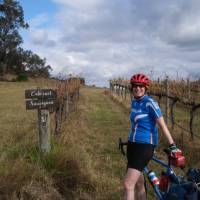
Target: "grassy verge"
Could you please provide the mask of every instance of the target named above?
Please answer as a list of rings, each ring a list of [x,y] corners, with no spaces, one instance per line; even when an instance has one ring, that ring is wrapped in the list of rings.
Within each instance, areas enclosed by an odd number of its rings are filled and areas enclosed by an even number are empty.
[[[103,90],[92,88],[82,88],[80,100],[77,110],[71,115],[63,128],[62,133],[60,138],[55,138],[52,134],[52,150],[47,154],[43,155],[38,150],[37,125],[37,111],[26,111],[25,107],[24,90],[40,86],[43,87],[43,83],[31,83],[0,83],[0,106],[1,112],[0,116],[1,126],[0,134],[1,138],[0,147],[0,199],[92,199],[122,199],[122,181],[126,167],[123,159],[118,150],[118,136],[126,138],[129,127],[128,117],[126,113],[103,94]]]
[[[118,149],[118,137],[122,136],[127,137],[127,132],[129,128],[128,117],[124,111],[110,100],[107,96],[103,95],[103,90],[99,89],[86,88],[81,90],[82,96],[80,100],[80,113],[76,117],[76,123],[73,119],[73,128],[68,126],[69,132],[73,129],[73,133],[66,134],[67,139],[63,139],[69,142],[77,153],[79,152],[79,159],[81,162],[81,168],[83,168],[89,173],[95,189],[94,199],[122,199],[123,194],[122,184],[122,180],[125,172],[126,164]]]
[[[72,113],[63,127],[61,137],[55,138],[52,134],[52,149],[48,154],[42,155],[38,150],[37,125],[37,115],[36,111],[25,111],[24,90],[40,86],[44,87],[44,82],[32,83],[29,82],[25,83],[0,83],[0,112],[0,134],[1,138],[0,145],[0,199],[39,199],[58,200],[62,199],[109,200],[118,200],[123,199],[123,179],[126,169],[126,160],[123,158],[118,149],[118,138],[121,137],[125,141],[127,138],[130,123],[129,122],[128,109],[124,109],[120,104],[112,101],[109,97],[104,94],[104,90],[91,87],[87,87],[81,88],[81,93],[79,102],[76,111]],[[196,149],[190,150],[187,145],[183,151],[192,155],[196,150],[196,155],[200,151]],[[161,150],[164,144],[162,136],[160,138],[161,146],[158,150],[158,154],[162,155]],[[199,166],[199,161],[197,156],[193,161],[192,165]],[[149,199],[154,199],[151,192]],[[184,141],[188,140],[184,137]],[[178,143],[180,138],[177,138]]]

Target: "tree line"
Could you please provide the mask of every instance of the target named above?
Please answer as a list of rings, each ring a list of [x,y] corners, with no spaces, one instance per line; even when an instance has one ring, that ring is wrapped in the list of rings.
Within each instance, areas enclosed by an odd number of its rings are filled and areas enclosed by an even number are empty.
[[[40,56],[30,50],[25,50],[21,47],[23,40],[19,32],[19,28],[28,29],[29,27],[28,23],[24,19],[24,14],[22,6],[19,3],[19,1],[13,0],[0,0],[0,75],[2,76],[7,73],[14,73],[18,75],[22,74],[26,74],[28,76],[38,76],[49,77],[50,73],[52,69],[51,66],[46,64],[46,58],[40,58]]]

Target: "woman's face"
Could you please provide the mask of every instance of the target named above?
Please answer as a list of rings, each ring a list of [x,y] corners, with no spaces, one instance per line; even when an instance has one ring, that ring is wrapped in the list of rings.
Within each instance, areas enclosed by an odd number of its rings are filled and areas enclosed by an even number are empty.
[[[145,90],[146,90],[144,85],[137,84],[133,84],[132,87],[133,96],[136,98],[140,98],[140,97],[144,96],[145,92]]]

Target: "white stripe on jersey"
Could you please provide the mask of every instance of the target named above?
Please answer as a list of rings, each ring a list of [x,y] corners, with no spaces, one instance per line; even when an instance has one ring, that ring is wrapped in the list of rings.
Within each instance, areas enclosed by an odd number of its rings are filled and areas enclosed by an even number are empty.
[[[148,114],[140,114],[142,115],[137,115],[134,119],[135,122],[139,119],[143,118],[148,116]]]
[[[156,108],[153,106],[152,102],[148,102],[146,105],[146,107],[151,106],[149,107],[153,108],[154,112],[156,113],[157,117],[160,117],[158,113],[157,112]]]
[[[137,129],[138,124],[136,124],[134,131],[133,138],[133,142],[135,142],[135,138]]]

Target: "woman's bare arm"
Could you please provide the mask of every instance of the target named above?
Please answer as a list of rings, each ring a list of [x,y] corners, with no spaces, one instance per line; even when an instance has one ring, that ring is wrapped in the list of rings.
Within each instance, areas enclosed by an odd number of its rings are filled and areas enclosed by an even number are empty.
[[[173,139],[165,122],[163,117],[161,117],[156,120],[156,121],[159,126],[167,139],[170,145],[174,143]]]

